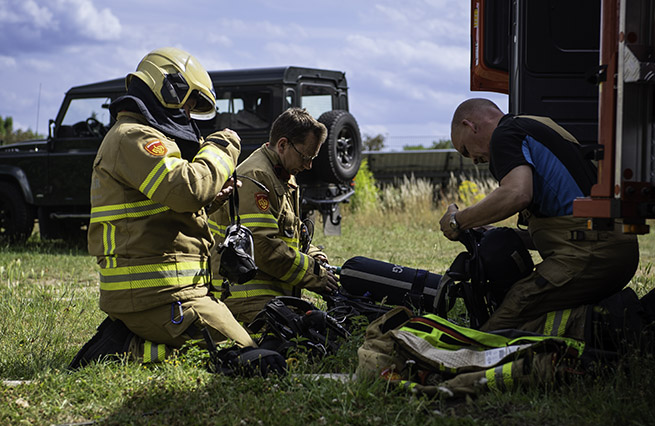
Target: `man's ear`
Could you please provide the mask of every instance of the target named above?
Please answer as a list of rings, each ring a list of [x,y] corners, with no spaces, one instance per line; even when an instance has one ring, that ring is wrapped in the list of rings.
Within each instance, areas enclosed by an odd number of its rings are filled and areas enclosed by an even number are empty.
[[[462,122],[463,125],[468,127],[475,133],[477,133],[477,125],[469,120],[467,119],[463,119]]]
[[[286,146],[288,142],[288,139],[285,137],[281,137],[276,141],[275,146],[276,150],[282,150],[286,149]]]

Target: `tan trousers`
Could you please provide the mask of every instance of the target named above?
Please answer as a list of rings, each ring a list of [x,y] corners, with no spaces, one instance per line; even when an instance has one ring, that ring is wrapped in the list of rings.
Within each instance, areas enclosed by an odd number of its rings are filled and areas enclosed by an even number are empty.
[[[481,331],[487,331],[512,328],[543,333],[543,326],[550,313],[572,308],[572,314],[583,324],[571,325],[566,337],[580,338],[584,324],[584,316],[581,312],[586,309],[584,305],[594,304],[624,288],[636,271],[639,259],[639,250],[636,236],[623,234],[619,231],[604,232],[586,231],[586,219],[565,216],[552,218],[530,218],[529,223],[529,230],[533,240],[542,257],[543,261],[537,265],[533,273],[512,286],[501,304],[488,321],[481,327]]]
[[[228,339],[243,347],[256,345],[247,332],[236,320],[225,304],[210,295],[165,305],[141,312],[110,314],[114,318],[122,320],[129,329],[141,338],[175,348],[181,347],[186,341],[194,339],[203,339],[202,331],[206,326],[216,344],[225,343]]]

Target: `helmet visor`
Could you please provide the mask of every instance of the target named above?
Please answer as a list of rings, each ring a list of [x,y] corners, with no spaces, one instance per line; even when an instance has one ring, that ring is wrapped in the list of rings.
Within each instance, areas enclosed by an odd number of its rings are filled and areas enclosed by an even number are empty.
[[[190,111],[192,119],[203,120],[208,120],[214,118],[216,113],[215,106],[214,102],[205,94],[201,91],[194,90],[191,96],[194,96],[196,100],[196,106]]]

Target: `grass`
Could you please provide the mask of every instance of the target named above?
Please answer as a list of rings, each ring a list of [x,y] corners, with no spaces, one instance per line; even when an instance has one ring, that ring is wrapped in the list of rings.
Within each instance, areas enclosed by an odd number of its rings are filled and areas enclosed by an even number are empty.
[[[79,371],[68,372],[65,367],[105,316],[97,307],[98,289],[95,261],[83,248],[39,241],[36,235],[22,246],[0,246],[0,378],[22,382],[0,384],[0,424],[216,424],[257,425],[428,424],[463,425],[470,424],[547,425],[652,424],[655,377],[655,360],[652,355],[630,355],[617,366],[601,368],[561,386],[520,389],[504,394],[486,394],[474,399],[458,400],[427,399],[406,393],[382,381],[343,381],[315,376],[334,371],[350,378],[357,365],[356,351],[364,338],[360,332],[342,346],[339,352],[320,363],[299,362],[289,376],[278,378],[233,378],[207,373],[202,365],[206,354],[197,349],[158,365],[141,366],[125,361],[95,364]],[[442,273],[464,246],[445,240],[437,225],[445,207],[431,200],[436,188],[399,188],[405,195],[402,207],[390,205],[395,194],[379,191],[378,208],[361,211],[344,210],[342,237],[323,237],[318,226],[314,243],[323,245],[335,266],[356,255]],[[641,296],[654,286],[652,263],[655,250],[654,234],[641,236],[641,265],[631,285]]]

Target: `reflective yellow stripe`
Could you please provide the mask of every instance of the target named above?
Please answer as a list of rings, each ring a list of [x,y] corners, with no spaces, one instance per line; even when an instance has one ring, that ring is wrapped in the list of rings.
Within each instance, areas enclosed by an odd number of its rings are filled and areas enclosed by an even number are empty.
[[[563,337],[566,330],[566,325],[571,313],[571,309],[556,311],[547,313],[546,320],[544,326],[544,330],[543,334],[550,336],[556,336]]]
[[[140,191],[149,198],[152,198],[152,196],[163,180],[166,175],[175,168],[183,165],[185,161],[178,157],[168,156],[155,165],[146,178],[142,183],[139,188]]]
[[[568,321],[572,310],[571,309],[567,309],[563,311],[562,312],[562,317],[561,322],[558,328],[557,335],[557,336],[561,336],[560,337],[565,335],[566,327]]]
[[[225,239],[226,226],[218,224],[216,221],[210,219],[209,218],[208,223],[210,230],[213,234],[221,239]]]
[[[270,214],[242,214],[240,216],[242,224],[248,227],[260,227],[278,229],[278,223],[274,216]]]
[[[292,293],[293,287],[289,284],[278,281],[264,280],[252,280],[243,284],[231,285],[230,288],[230,298],[242,298],[260,296],[276,296],[289,295]],[[216,283],[213,285],[218,288]]]
[[[282,296],[286,295],[282,292],[271,289],[263,289],[259,290],[237,291],[231,291],[230,298],[236,299],[243,298],[262,296],[270,296],[274,297],[278,296]]]
[[[165,360],[166,355],[165,344],[156,344],[148,340],[145,340],[144,345],[143,363],[161,362]]]
[[[514,364],[514,362],[508,362],[510,363],[503,364],[501,367],[502,377],[504,385],[506,390],[510,390],[512,389],[514,385],[512,373],[512,368]]]
[[[108,222],[102,222],[103,230],[103,254],[105,255],[106,263],[106,268],[112,268],[116,266],[116,259],[114,255],[115,251],[115,247],[116,243],[115,240],[116,226]]]
[[[514,384],[512,374],[512,370],[513,362],[509,362],[484,371],[487,381],[487,385],[490,390],[498,392],[501,392],[512,389]]]
[[[100,290],[111,291],[153,287],[174,286],[183,286],[209,282],[210,276],[207,262],[181,262],[177,263],[171,263],[131,266],[112,268],[100,268]]]
[[[91,217],[90,222],[93,223],[103,222],[124,219],[130,217],[142,217],[157,214],[169,210],[169,207],[164,206],[151,200],[144,200],[138,202],[95,207],[91,209]]]
[[[405,380],[401,380],[397,383],[406,390],[411,391],[417,386],[417,383],[411,381]]]
[[[497,386],[496,381],[495,369],[488,369],[486,370],[485,371],[485,376],[487,380],[487,386],[490,390],[498,392],[500,391]]]
[[[294,249],[298,249],[299,245],[299,240],[297,239],[292,238],[288,238],[281,236],[279,238],[284,241],[288,245]]]
[[[231,158],[217,147],[211,144],[205,144],[198,152],[194,158],[194,162],[199,159],[204,159],[209,161],[215,164],[218,163],[219,169],[221,169],[224,176],[230,176],[234,170],[234,164]]]
[[[291,285],[295,285],[300,282],[306,273],[308,268],[309,264],[308,256],[299,252],[297,249],[292,249],[295,253],[295,257],[294,261],[292,265],[289,269],[280,279],[291,284]]]

